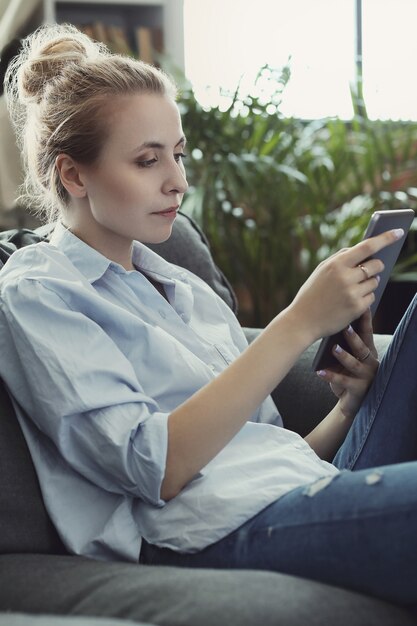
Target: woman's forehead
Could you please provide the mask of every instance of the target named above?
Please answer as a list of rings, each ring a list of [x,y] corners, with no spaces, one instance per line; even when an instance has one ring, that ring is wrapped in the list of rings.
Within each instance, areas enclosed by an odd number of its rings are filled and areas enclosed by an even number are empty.
[[[119,140],[126,142],[134,148],[147,143],[155,143],[175,145],[182,140],[184,140],[180,115],[176,102],[168,96],[158,94],[145,93],[117,97],[107,108],[108,116],[107,124],[108,139]]]

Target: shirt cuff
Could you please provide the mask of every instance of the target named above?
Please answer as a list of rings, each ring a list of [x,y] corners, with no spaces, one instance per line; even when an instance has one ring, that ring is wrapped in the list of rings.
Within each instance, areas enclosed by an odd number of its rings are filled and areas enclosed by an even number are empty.
[[[133,450],[132,461],[135,465],[134,471],[140,482],[139,490],[141,499],[155,506],[164,506],[165,502],[160,495],[162,482],[165,475],[168,444],[168,422],[169,414],[156,412],[144,421],[140,423],[133,437],[132,444]]]

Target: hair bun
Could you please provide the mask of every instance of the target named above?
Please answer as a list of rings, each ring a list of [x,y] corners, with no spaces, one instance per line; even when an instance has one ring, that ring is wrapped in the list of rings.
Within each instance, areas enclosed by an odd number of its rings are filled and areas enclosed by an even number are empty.
[[[100,46],[74,27],[66,24],[48,28],[42,27],[29,37],[20,59],[20,66],[18,70],[20,99],[40,101],[47,86],[63,75],[68,67],[73,64],[82,65],[88,58],[96,57],[100,50]]]

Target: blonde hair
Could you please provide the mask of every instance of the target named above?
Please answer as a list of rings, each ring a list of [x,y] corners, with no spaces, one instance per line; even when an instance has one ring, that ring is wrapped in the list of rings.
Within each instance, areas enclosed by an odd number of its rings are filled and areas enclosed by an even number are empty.
[[[54,219],[61,210],[68,206],[69,196],[61,181],[55,165],[56,157],[63,152],[81,163],[92,163],[98,158],[108,132],[103,108],[112,101],[109,97],[140,93],[155,93],[176,98],[176,88],[172,81],[159,69],[130,57],[113,54],[102,44],[92,40],[72,25],[44,25],[23,41],[22,51],[11,63],[5,76],[5,88],[6,100],[22,155],[25,177],[21,198],[25,205],[48,219]]]

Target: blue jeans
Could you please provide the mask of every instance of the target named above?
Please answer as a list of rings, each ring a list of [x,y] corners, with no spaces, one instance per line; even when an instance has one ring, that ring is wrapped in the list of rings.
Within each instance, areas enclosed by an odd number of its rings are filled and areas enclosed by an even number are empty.
[[[369,594],[404,605],[417,605],[417,324],[417,296],[402,320],[382,361],[376,377],[334,462],[341,470],[340,474],[291,491],[220,541],[195,554],[181,554],[144,543],[140,562],[192,567],[236,568],[270,570],[305,577]]]

